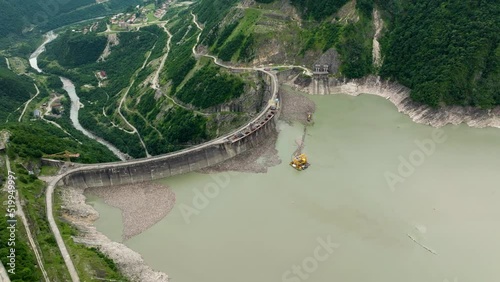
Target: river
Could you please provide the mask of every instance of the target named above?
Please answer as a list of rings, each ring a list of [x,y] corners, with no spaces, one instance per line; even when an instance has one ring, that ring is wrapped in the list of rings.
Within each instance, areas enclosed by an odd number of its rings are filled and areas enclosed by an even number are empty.
[[[95,140],[105,146],[117,156],[122,161],[127,159],[127,156],[112,144],[88,131],[82,127],[79,121],[78,115],[81,104],[77,95],[75,87],[72,81],[64,77],[60,77],[61,81],[63,84],[63,89],[67,92],[69,97],[71,101],[70,118],[74,127],[88,137]],[[38,56],[43,53],[46,49],[45,48],[46,45],[56,39],[58,35],[51,31],[44,35],[45,39],[43,43],[36,49],[34,53],[30,56],[29,61],[31,67],[40,73],[44,72],[38,66]]]
[[[125,160],[127,159],[126,155],[121,152],[120,150],[110,143],[103,139],[86,130],[86,129],[82,127],[79,121],[79,110],[82,104],[81,104],[76,92],[75,87],[71,80],[60,76],[60,78],[63,84],[63,89],[67,92],[69,96],[71,101],[70,118],[74,127],[88,137],[95,140],[105,146],[117,156],[121,160]]]
[[[36,52],[32,53],[29,59],[30,66],[34,69],[40,73],[42,73],[42,71],[38,66],[37,60],[39,55],[45,51],[45,46],[49,43],[56,39],[58,35],[52,31],[50,31],[44,35],[45,40],[43,42],[35,51]]]
[[[500,157],[500,130],[491,128],[477,129],[464,126],[447,126],[438,131],[431,127],[413,123],[408,117],[397,112],[390,102],[380,97],[365,95],[358,97],[334,95],[311,97],[316,103],[315,124],[308,128],[305,151],[313,164],[307,171],[297,172],[287,164],[303,131],[303,126],[280,123],[280,133],[276,146],[283,163],[270,169],[267,174],[234,173],[227,183],[205,203],[195,191],[201,191],[217,177],[222,184],[227,174],[209,175],[194,173],[174,177],[160,181],[173,188],[177,199],[176,206],[168,216],[148,230],[124,242],[127,246],[141,254],[149,265],[167,273],[176,282],[272,282],[327,281],[360,282],[368,281],[383,282],[433,282],[498,281],[500,270],[497,264],[500,259],[500,210],[499,175],[497,169]],[[96,223],[97,230],[120,242],[122,225],[120,211],[92,197],[89,201],[100,212],[100,218]],[[335,244],[335,248],[323,247],[328,240]]]

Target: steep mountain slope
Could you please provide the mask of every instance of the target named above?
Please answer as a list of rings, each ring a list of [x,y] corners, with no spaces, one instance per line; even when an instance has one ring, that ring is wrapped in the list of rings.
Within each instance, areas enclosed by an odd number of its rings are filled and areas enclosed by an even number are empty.
[[[479,106],[487,108],[500,103],[500,2],[492,0],[481,1],[461,0],[448,0],[444,1],[406,2],[404,6],[404,12],[396,14],[392,27],[385,45],[386,60],[381,72],[384,77],[393,78],[412,89],[412,99],[435,106],[442,104],[451,104]]]
[[[295,1],[275,0],[273,1],[257,1],[253,4],[248,1],[242,1],[239,5],[235,3],[219,23],[214,24],[208,19],[204,22],[200,19],[206,26],[202,41],[203,45],[222,59],[228,61],[247,63],[255,65],[271,63],[305,65],[312,69],[315,63],[330,64],[332,74],[350,77],[361,77],[372,72],[372,39],[374,32],[371,16],[371,11],[367,14],[360,11],[359,4],[355,1]],[[208,6],[214,4],[201,0],[197,9],[203,11]],[[330,59],[326,62],[320,58],[325,52]]]
[[[17,75],[4,66],[0,66],[0,122],[4,123],[10,115],[11,116],[10,120],[15,120],[14,111],[19,108],[33,95],[35,95],[36,91],[32,81],[29,77]],[[1,60],[5,61],[3,57],[0,57]]]
[[[352,78],[359,78],[371,74],[380,74],[383,78],[395,80],[412,89],[412,99],[432,106],[449,105],[476,106],[487,108],[500,104],[500,5],[498,1],[490,0],[479,1],[467,0],[416,1],[404,0],[379,1],[375,0],[338,1],[330,0],[317,1],[301,0],[258,0],[253,4],[249,1],[234,3],[231,9],[220,9],[227,12],[224,18],[217,24],[206,19],[208,30],[204,35],[202,43],[212,52],[229,61],[254,64],[273,63],[277,64],[290,63],[305,65],[311,68],[317,63],[329,63],[331,75]],[[377,36],[381,37],[382,53],[373,64],[373,40],[376,30],[373,19],[374,9],[378,9],[377,18],[382,16],[383,22],[378,22]],[[198,10],[210,5],[207,0],[200,0]]]

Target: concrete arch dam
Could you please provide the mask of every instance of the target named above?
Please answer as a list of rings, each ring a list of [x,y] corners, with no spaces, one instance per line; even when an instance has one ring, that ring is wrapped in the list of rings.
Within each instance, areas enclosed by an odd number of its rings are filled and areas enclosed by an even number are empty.
[[[193,148],[156,157],[146,159],[132,160],[126,162],[84,166],[67,172],[62,178],[60,185],[82,188],[101,187],[117,185],[130,184],[151,181],[185,173],[192,172],[220,163],[258,146],[266,139],[276,132],[276,118],[277,110],[269,110],[263,115],[248,126],[241,129],[229,136],[209,142]]]

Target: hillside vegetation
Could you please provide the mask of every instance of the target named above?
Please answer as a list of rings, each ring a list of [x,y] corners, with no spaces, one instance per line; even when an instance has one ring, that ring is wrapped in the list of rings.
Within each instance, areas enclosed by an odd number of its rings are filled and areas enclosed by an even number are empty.
[[[63,152],[67,150],[73,153],[81,153],[80,158],[72,160],[83,163],[94,163],[116,161],[117,159],[107,148],[102,145],[95,142],[82,142],[82,145],[76,140],[59,129],[42,121],[37,121],[28,123],[10,123],[2,127],[8,130],[11,134],[9,145],[9,152],[18,156],[24,159],[31,159],[35,160],[40,158],[46,154],[55,154]],[[83,134],[78,134],[79,140],[84,140]]]
[[[239,96],[243,93],[244,87],[244,83],[242,79],[238,77],[225,73],[219,74],[220,68],[209,65],[206,65],[198,71],[193,76],[176,95],[183,102],[188,103],[201,108],[206,108],[221,104]]]
[[[78,33],[67,32],[47,46],[47,52],[41,56],[42,60],[41,64],[46,71],[70,78],[80,90],[83,85],[91,85],[96,87],[98,82],[95,73],[101,70],[107,71],[106,87],[86,89],[78,93],[85,106],[80,112],[80,121],[83,127],[89,129],[106,140],[112,143],[123,152],[135,157],[144,157],[145,153],[136,134],[127,133],[111,124],[121,124],[121,118],[115,115],[122,91],[128,87],[134,74],[142,65],[148,53],[155,44],[159,37],[150,30],[140,32],[123,32],[119,34],[119,40],[126,43],[114,47],[106,61],[97,63],[97,59],[104,48],[106,37],[89,34],[85,35]],[[90,46],[86,52],[78,52],[80,46]],[[108,116],[103,115],[103,109],[107,112]],[[66,36],[72,39],[66,41]],[[92,45],[98,42],[98,46]]]
[[[404,12],[396,15],[385,46],[385,62],[380,73],[385,77],[395,79],[412,89],[412,98],[417,101],[436,106],[443,104],[469,105],[487,108],[500,104],[500,5],[498,1],[492,0],[479,1],[467,0],[448,0],[446,1],[423,1],[415,3],[407,1],[404,6]]]
[[[96,61],[102,53],[106,45],[107,38],[103,36],[98,36],[92,33],[83,37],[77,33],[72,32],[68,30],[64,33],[52,44],[52,48],[48,49],[46,54],[50,59],[57,60],[62,67],[71,68],[86,64],[92,63]]]
[[[8,117],[18,108],[24,103],[29,100],[31,96],[36,94],[36,90],[31,79],[26,76],[21,76],[17,75],[5,67],[0,67],[0,122],[5,122]]]
[[[124,10],[128,7],[145,3],[141,0],[110,0],[97,5],[95,0],[34,1],[30,0],[0,0],[0,10],[3,14],[0,18],[0,47],[9,45],[20,39],[25,39],[26,36],[34,36],[39,35],[39,32],[45,32],[71,23],[111,14],[115,12]]]
[[[320,1],[314,0],[291,0],[292,5],[296,6],[298,10],[302,12],[304,18],[308,19],[321,20],[331,16],[337,12],[342,6],[346,4],[349,0],[324,0]]]
[[[149,154],[156,155],[178,150],[203,142],[236,126],[240,125],[245,116],[253,114],[260,105],[257,101],[262,93],[247,98],[241,97],[246,89],[255,94],[261,80],[255,76],[244,77],[223,70],[205,58],[196,59],[192,51],[200,31],[192,22],[192,17],[189,9],[179,7],[170,9],[166,17],[170,21],[155,25],[144,27],[137,31],[124,31],[117,34],[118,45],[113,45],[110,50],[110,55],[103,61],[97,60],[106,45],[106,36],[93,32],[85,34],[69,31],[61,33],[59,37],[47,46],[47,51],[39,57],[39,65],[48,73],[64,76],[72,80],[75,84],[80,100],[85,105],[80,111],[80,121],[83,126],[113,144],[123,152],[135,158],[147,156],[145,148]],[[162,25],[170,31],[172,35],[168,56],[164,58],[167,48],[168,36]],[[95,74],[100,71],[106,71],[107,78],[100,81]],[[144,142],[144,147],[127,121],[135,128]],[[231,111],[224,114],[220,122],[217,111]],[[240,112],[248,108],[252,109],[247,113]],[[165,59],[164,67],[160,69],[161,62]],[[246,87],[250,81],[253,86]],[[154,83],[156,76],[158,81]]]

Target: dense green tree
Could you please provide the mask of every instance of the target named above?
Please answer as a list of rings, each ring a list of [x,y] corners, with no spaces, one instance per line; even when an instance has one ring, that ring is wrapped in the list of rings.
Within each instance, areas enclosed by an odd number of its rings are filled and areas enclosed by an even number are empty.
[[[296,6],[299,11],[301,11],[305,18],[310,19],[318,20],[319,21],[331,16],[339,10],[342,6],[348,2],[348,0],[325,0],[321,1],[313,0],[291,0],[291,3]]]
[[[385,45],[386,58],[381,73],[384,77],[396,79],[412,89],[412,98],[420,102],[435,106],[443,104],[471,105],[487,108],[500,103],[500,53],[499,49],[500,33],[500,6],[497,1],[489,0],[478,1],[468,0],[447,0],[445,1],[421,1],[413,2],[407,1],[404,6],[404,13],[394,14],[395,19],[392,24],[393,28]]]
[[[176,95],[180,100],[186,103],[189,103],[201,108],[206,108],[221,104],[231,99],[239,97],[244,92],[244,82],[239,77],[229,74],[220,72],[218,67],[208,64],[195,73],[195,74]]]
[[[244,42],[245,38],[244,34],[240,33],[233,38],[224,45],[221,49],[219,53],[219,57],[224,61],[230,61],[233,56],[240,48]]]
[[[24,103],[33,95],[35,95],[36,91],[33,82],[29,77],[25,76],[19,76],[14,73],[6,68],[0,67],[0,120],[3,124],[11,112],[12,113]]]
[[[61,66],[68,68],[72,68],[95,62],[102,53],[106,45],[107,38],[103,36],[98,36],[93,33],[90,33],[86,35],[79,34],[68,30],[52,43],[50,48],[47,49],[47,55],[49,59],[57,60]]]

